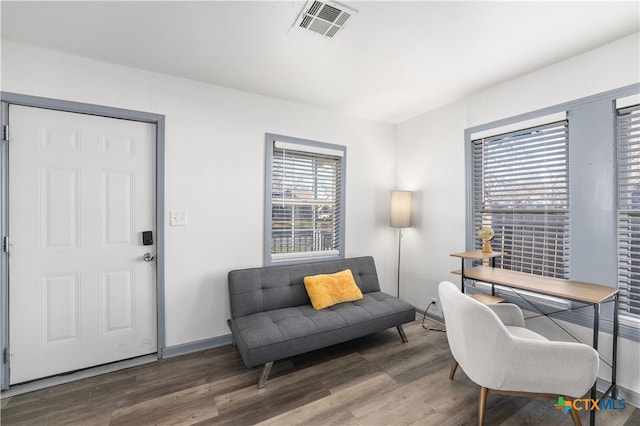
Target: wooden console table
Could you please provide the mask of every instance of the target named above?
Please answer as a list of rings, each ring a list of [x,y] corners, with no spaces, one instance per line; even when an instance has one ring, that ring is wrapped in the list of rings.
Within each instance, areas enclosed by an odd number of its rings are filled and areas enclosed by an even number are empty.
[[[618,318],[619,300],[618,289],[611,287],[569,280],[541,276],[527,273],[495,268],[495,258],[504,254],[500,252],[492,253],[483,253],[476,251],[451,254],[462,259],[462,270],[452,272],[461,275],[462,281],[462,289],[464,293],[464,279],[470,279],[492,284],[492,295],[496,295],[494,285],[499,285],[515,289],[523,290],[593,305],[594,309],[593,336],[592,347],[597,350],[600,319],[600,306],[604,301],[613,300],[614,304],[611,380],[611,386],[604,392],[602,399],[610,393],[612,398],[617,398],[616,378],[617,366],[617,349],[619,322]],[[490,256],[486,255],[495,255],[492,259],[492,267],[482,266],[476,266],[469,268],[464,268],[465,259],[481,260]],[[596,383],[594,383],[590,394],[591,399],[597,399]],[[595,411],[590,412],[590,424],[595,425]]]
[[[461,269],[456,271],[452,271],[453,274],[461,275],[461,291],[465,293],[465,287],[464,283],[465,277],[465,260],[482,260],[489,259],[492,268],[495,268],[495,259],[505,254],[504,252],[497,252],[485,253],[480,250],[471,251],[451,254],[452,257],[457,257],[461,259]],[[501,303],[505,301],[505,299],[496,296],[494,287],[492,284],[492,294],[489,295],[482,293],[475,294],[471,296],[484,304]]]

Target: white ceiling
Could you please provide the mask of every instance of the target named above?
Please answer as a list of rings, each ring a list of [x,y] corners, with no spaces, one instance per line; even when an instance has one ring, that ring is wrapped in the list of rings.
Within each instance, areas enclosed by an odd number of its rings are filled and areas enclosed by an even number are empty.
[[[0,1],[3,38],[97,59],[331,109],[384,122],[395,123],[462,98],[478,91],[600,46],[639,31],[640,1],[506,2],[364,1],[344,0],[345,4],[359,11],[343,31],[332,39],[291,28],[306,2],[288,1],[138,1],[94,1],[4,1]]]

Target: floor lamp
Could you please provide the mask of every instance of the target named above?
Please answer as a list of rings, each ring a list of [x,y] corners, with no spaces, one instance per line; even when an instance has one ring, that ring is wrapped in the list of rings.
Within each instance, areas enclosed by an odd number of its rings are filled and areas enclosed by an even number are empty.
[[[397,273],[397,297],[400,297],[400,270],[401,250],[402,228],[411,227],[412,191],[400,191],[396,190],[391,192],[390,215],[390,226],[393,227],[400,228],[398,232],[399,237],[398,248]]]

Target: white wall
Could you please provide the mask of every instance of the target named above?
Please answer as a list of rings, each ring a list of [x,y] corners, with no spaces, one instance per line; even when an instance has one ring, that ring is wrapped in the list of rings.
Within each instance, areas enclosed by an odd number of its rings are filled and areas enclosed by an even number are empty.
[[[449,257],[450,253],[465,250],[465,182],[464,129],[470,127],[547,107],[640,82],[640,32],[605,46],[475,94],[461,101],[411,119],[396,126],[396,183],[420,194],[415,220],[419,225],[405,232],[402,257],[403,273],[401,280],[406,300],[412,300],[421,309],[426,308],[432,297],[437,297],[437,284],[445,279],[459,284],[459,278],[449,272],[460,267],[460,261]],[[640,360],[640,344],[621,338],[619,360],[619,384],[640,395],[640,378],[637,371]],[[565,339],[537,320],[531,325],[550,338]],[[602,334],[600,348],[603,354],[611,354],[611,340]],[[608,380],[609,370],[603,366],[601,377]],[[579,334],[589,336],[589,331],[581,327]]]
[[[412,218],[412,227],[403,230],[401,266],[401,294],[405,300],[410,300],[421,309],[425,308],[436,294],[437,283],[444,279],[454,279],[448,272],[460,267],[459,261],[450,257],[450,253],[464,251],[465,235],[465,183],[463,132],[465,125],[465,108],[460,101],[398,125],[396,129],[396,184],[398,188],[414,191]]]
[[[629,85],[640,82],[640,33],[636,33],[602,47],[523,76],[503,84],[475,94],[465,99],[467,119],[467,128],[504,118],[528,112]]]
[[[2,46],[2,91],[110,106],[166,115],[166,223],[169,211],[188,211],[188,226],[166,228],[166,344],[173,346],[226,335],[229,331],[226,324],[228,306],[226,274],[230,269],[261,266],[263,261],[263,224],[265,133],[269,132],[338,144],[347,145],[346,256],[374,255],[383,290],[395,294],[395,264],[394,233],[388,226],[388,203],[394,179],[394,126],[338,114],[330,111],[210,85],[58,53],[4,40]]]

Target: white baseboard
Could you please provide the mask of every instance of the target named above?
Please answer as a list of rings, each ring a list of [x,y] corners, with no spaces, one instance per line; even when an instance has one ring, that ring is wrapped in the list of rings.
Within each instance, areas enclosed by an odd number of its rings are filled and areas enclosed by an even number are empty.
[[[201,340],[184,344],[167,347],[162,350],[162,358],[169,358],[201,351],[231,344],[232,342],[232,334],[220,336],[213,338]]]

